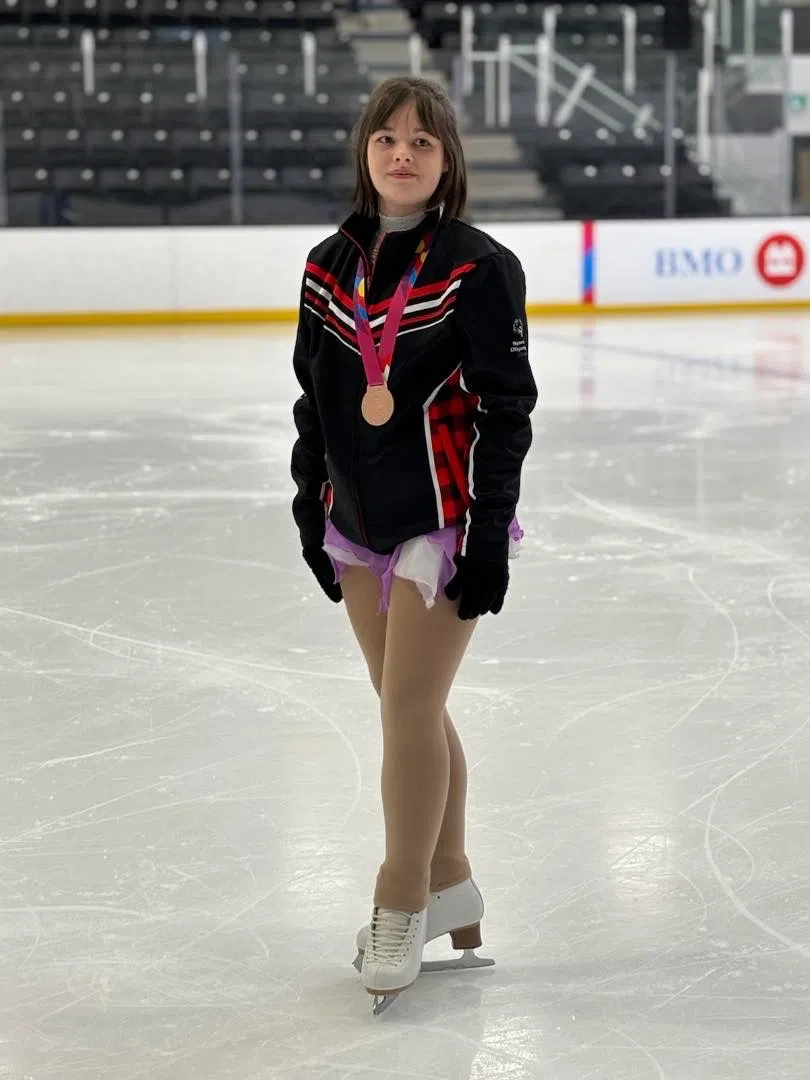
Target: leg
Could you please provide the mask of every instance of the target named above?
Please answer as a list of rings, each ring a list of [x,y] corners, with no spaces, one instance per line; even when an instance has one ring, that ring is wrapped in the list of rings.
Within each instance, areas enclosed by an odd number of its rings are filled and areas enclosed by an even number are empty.
[[[465,829],[467,782],[466,762],[461,742],[446,708],[443,717],[450,758],[450,779],[444,815],[430,870],[430,891],[438,892],[466,880],[470,875],[470,867],[465,851]],[[386,616],[377,612],[379,585],[376,578],[363,567],[349,566],[344,571],[342,583],[345,602],[349,619],[367,664],[372,684],[379,697],[381,691],[386,639]]]
[[[374,905],[414,912],[427,906],[432,860],[438,844],[448,800],[450,780],[450,750],[444,722],[445,704],[454,678],[476,623],[458,620],[455,605],[441,597],[433,608],[427,609],[417,589],[409,582],[394,578],[387,624],[381,698],[383,731],[382,793],[386,831],[386,858],[378,876]]]
[[[379,583],[376,577],[363,566],[347,566],[344,571],[341,584],[346,608],[351,625],[365,659],[373,687],[379,696],[381,691],[386,635],[386,615],[378,613]]]
[[[465,826],[466,822],[467,772],[465,756],[459,736],[446,709],[443,715],[444,729],[448,744],[450,761],[450,780],[443,820],[430,868],[430,892],[439,892],[467,880],[471,874],[471,868],[465,852],[466,846]]]

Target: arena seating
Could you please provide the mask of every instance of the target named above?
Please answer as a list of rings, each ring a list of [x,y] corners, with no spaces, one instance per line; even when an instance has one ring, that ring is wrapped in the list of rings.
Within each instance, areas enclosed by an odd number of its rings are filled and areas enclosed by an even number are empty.
[[[347,152],[351,127],[371,87],[348,43],[340,37],[331,0],[0,0],[0,99],[4,112],[9,217],[11,225],[228,224],[232,221],[234,169],[241,178],[241,214],[246,224],[337,222],[347,210],[352,181]],[[662,213],[664,183],[660,137],[610,134],[586,115],[576,114],[565,128],[539,128],[534,120],[532,88],[515,79],[512,130],[524,158],[537,172],[565,216],[643,216]],[[576,5],[563,10],[558,19],[557,48],[575,57],[578,51],[619,64],[621,18],[618,7]],[[505,2],[475,5],[481,48],[493,47],[500,32],[507,31],[517,40],[533,40],[542,24],[542,5]],[[459,10],[456,4],[405,0],[420,30],[447,69],[458,44]],[[692,165],[681,145],[678,159],[679,213],[727,213],[710,180]],[[639,81],[660,79],[660,8],[639,7]],[[239,124],[234,135],[228,64],[232,50],[238,51],[240,80]],[[304,88],[302,32],[315,44],[315,85]],[[481,93],[466,102],[468,130],[483,131]],[[201,30],[206,38],[205,83],[200,85],[193,40]],[[89,58],[81,34],[92,31],[92,86],[87,86]]]
[[[7,16],[0,26],[1,93],[5,116],[7,180],[11,224],[228,224],[231,220],[231,170],[234,163],[229,110],[227,61],[231,48],[239,51],[241,80],[240,135],[244,222],[249,224],[335,220],[346,211],[352,181],[347,151],[350,128],[369,89],[346,44],[337,40],[331,4],[216,0],[109,1],[76,9],[26,0],[15,22]],[[301,29],[311,30],[317,43],[317,91],[303,92]],[[202,97],[195,79],[194,30],[205,27],[208,50],[206,91]],[[95,36],[93,93],[86,93],[80,34],[91,25]]]
[[[596,218],[659,218],[665,216],[665,186],[667,182],[661,138],[611,135],[603,129],[592,132],[580,132],[577,138],[569,129],[539,128],[535,126],[515,132],[525,158],[533,164],[550,191],[554,192],[564,216],[571,219]],[[690,160],[683,139],[676,143],[676,213],[683,217],[728,216],[731,212],[731,203],[717,195],[713,181],[707,170]]]

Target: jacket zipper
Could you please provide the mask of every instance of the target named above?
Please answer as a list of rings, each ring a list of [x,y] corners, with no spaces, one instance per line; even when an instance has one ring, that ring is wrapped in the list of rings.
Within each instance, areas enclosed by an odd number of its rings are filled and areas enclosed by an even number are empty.
[[[342,228],[339,229],[340,234],[350,241],[354,247],[356,247],[359,252],[363,262],[366,279],[369,284],[371,279],[371,271],[367,256],[361,245],[347,232]]]
[[[354,482],[352,488],[360,530],[365,546],[370,549],[370,544],[364,516],[357,487]],[[342,227],[339,231],[341,235],[345,236],[358,250],[363,263],[366,280],[367,284],[370,286],[372,274],[368,259],[364,250]],[[355,441],[355,467],[357,467],[358,461],[356,454],[357,443]],[[368,291],[366,298],[368,303]]]

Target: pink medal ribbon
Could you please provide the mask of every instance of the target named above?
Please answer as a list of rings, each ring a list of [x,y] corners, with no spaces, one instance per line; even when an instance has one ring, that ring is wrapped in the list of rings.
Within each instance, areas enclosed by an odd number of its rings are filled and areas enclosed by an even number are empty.
[[[412,263],[400,281],[392,298],[383,325],[379,354],[375,345],[366,303],[366,287],[363,258],[359,259],[355,278],[353,299],[356,333],[368,385],[361,404],[361,413],[366,422],[373,426],[381,426],[389,421],[394,411],[394,399],[386,384],[387,373],[392,359],[398,333],[407,303],[430,249],[435,233],[429,233],[420,240]]]

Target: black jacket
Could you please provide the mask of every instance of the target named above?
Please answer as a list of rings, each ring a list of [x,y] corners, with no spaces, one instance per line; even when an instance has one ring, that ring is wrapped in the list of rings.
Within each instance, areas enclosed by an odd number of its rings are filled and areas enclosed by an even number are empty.
[[[461,549],[467,556],[498,560],[507,558],[509,527],[518,501],[522,463],[531,443],[530,415],[538,396],[528,357],[524,274],[515,255],[483,232],[457,220],[441,224],[403,316],[387,382],[396,404],[393,418],[381,428],[370,427],[359,413],[366,380],[354,328],[352,293],[358,257],[366,259],[367,304],[377,346],[387,305],[423,234],[440,219],[436,210],[416,230],[386,235],[369,281],[368,252],[380,221],[356,214],[310,253],[303,282],[293,369],[304,392],[293,407],[298,436],[292,452],[292,474],[298,489],[292,504],[303,547],[323,542],[326,514],[347,538],[377,552],[388,552],[404,540],[450,525],[464,525]]]

